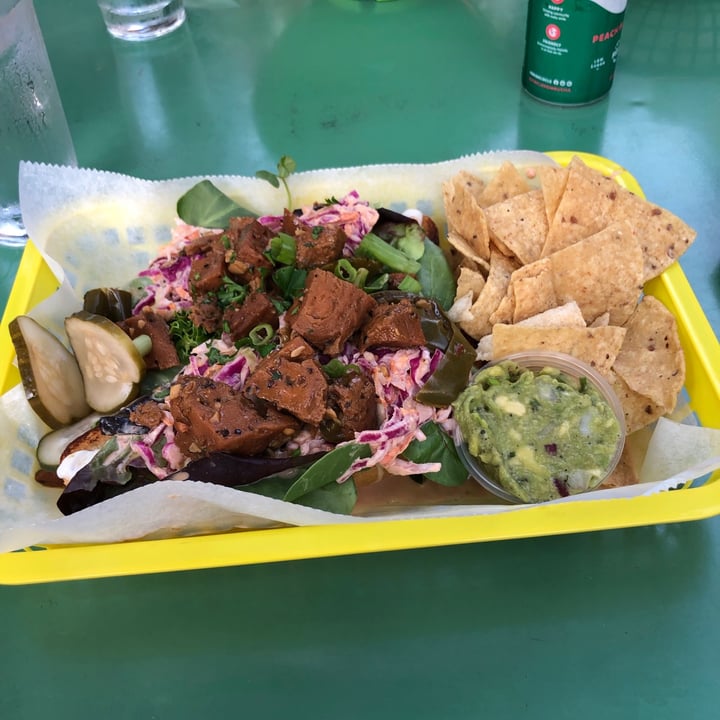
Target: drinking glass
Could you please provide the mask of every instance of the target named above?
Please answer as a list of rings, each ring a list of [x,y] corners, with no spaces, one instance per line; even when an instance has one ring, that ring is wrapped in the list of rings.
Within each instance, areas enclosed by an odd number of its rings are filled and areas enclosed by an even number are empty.
[[[18,167],[21,160],[70,165],[76,165],[75,151],[32,0],[0,0],[0,245],[23,245],[28,237],[20,213],[18,186]]]
[[[186,15],[182,0],[98,0],[98,4],[102,13],[108,33],[120,39],[135,41],[152,39],[166,35],[182,25],[185,20]]]

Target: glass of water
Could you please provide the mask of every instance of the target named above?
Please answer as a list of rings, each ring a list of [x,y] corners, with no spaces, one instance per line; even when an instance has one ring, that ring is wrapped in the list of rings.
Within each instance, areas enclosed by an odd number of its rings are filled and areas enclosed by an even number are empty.
[[[98,4],[102,13],[108,33],[120,39],[135,41],[146,40],[166,35],[182,25],[185,20],[186,15],[182,0],[98,0]]]
[[[18,186],[18,167],[21,160],[76,166],[76,156],[32,0],[0,0],[0,245],[22,245],[28,240],[20,212]]]

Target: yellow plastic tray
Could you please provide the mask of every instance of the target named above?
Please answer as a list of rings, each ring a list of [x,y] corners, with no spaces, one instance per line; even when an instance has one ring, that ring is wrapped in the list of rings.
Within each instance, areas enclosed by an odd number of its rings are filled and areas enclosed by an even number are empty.
[[[498,514],[461,518],[385,521],[372,524],[272,529],[163,540],[142,541],[105,545],[57,546],[0,555],[0,584],[18,584],[196,569],[509,539],[695,520],[720,514],[720,473],[716,473],[703,486],[630,499],[590,500],[565,504],[541,505]],[[659,298],[676,316],[687,363],[686,391],[701,424],[720,428],[720,346],[679,264],[675,264],[647,285],[644,291]],[[32,245],[27,245],[0,329],[4,334],[9,321],[52,293],[56,286],[54,278]],[[548,153],[563,165],[575,154],[637,194],[643,194],[633,176],[616,163],[595,155],[567,152]],[[0,379],[4,391],[19,381],[10,343],[1,343],[0,348]]]

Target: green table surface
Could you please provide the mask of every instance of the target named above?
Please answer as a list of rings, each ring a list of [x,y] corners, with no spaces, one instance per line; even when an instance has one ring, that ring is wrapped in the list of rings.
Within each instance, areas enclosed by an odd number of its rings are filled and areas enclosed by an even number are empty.
[[[720,518],[688,523],[533,539],[146,576],[0,588],[0,717],[15,720],[44,718],[208,718],[236,716],[314,718],[717,718],[720,647]],[[630,0],[616,79],[609,97],[591,106],[569,109],[546,106],[524,94],[520,86],[526,4],[518,0],[397,0],[385,4],[359,0],[187,0],[188,23],[172,36],[139,45],[110,39],[92,0],[35,1],[81,165],[152,178],[224,173],[251,174],[290,153],[302,169],[384,162],[432,162],[490,149],[567,149],[600,153],[627,167],[654,201],[674,211],[698,230],[698,240],[681,261],[716,333],[720,325],[720,241],[716,216],[720,201],[720,3],[708,1]],[[4,306],[21,253],[4,248],[0,252],[0,307]]]

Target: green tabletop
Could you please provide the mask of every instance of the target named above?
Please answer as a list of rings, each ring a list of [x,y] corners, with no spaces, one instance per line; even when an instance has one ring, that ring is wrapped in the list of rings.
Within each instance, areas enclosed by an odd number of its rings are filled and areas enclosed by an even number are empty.
[[[0,717],[15,720],[54,718],[372,718],[708,718],[717,716],[720,645],[720,518],[674,525],[170,574],[0,588]],[[290,153],[303,169],[385,162],[431,162],[491,149],[577,150],[602,154],[626,166],[652,199],[695,226],[699,238],[681,262],[716,332],[720,327],[720,248],[716,219],[720,190],[720,4],[710,1],[630,0],[617,73],[610,96],[595,105],[571,109],[546,106],[524,94],[520,86],[526,4],[518,0],[397,0],[385,4],[359,0],[186,0],[188,23],[173,35],[146,44],[121,43],[107,36],[96,4],[89,0],[35,1],[81,165],[155,178],[218,173],[251,174]],[[20,254],[4,248],[0,252],[0,307],[5,304]]]

